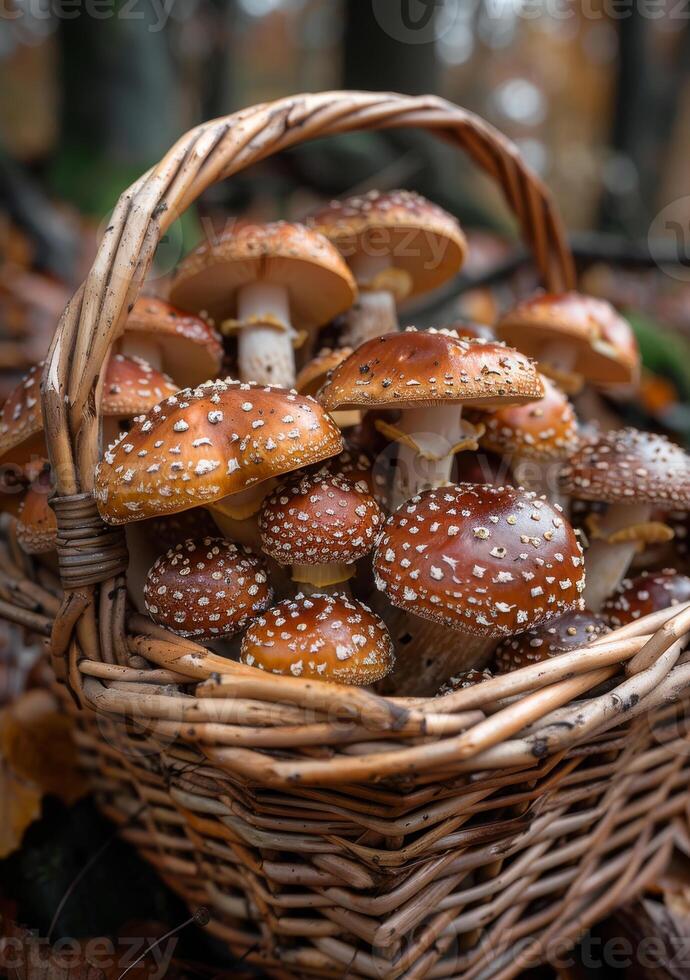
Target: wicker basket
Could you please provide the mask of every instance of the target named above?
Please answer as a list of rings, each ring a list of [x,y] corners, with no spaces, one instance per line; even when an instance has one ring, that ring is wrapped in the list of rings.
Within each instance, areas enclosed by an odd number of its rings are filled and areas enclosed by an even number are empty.
[[[690,762],[686,731],[690,665],[683,656],[690,604],[649,617],[593,643],[590,647],[437,699],[385,699],[365,691],[295,678],[277,678],[234,663],[159,629],[127,608],[123,584],[127,555],[123,534],[101,524],[91,494],[97,452],[100,368],[145,277],[160,236],[180,212],[212,183],[301,140],[363,128],[422,127],[463,148],[502,187],[548,288],[560,289],[573,284],[572,263],[551,198],[508,141],[472,114],[436,98],[338,92],[296,97],[253,108],[196,128],[120,198],[88,279],[67,307],[56,333],[44,377],[44,413],[51,461],[56,478],[61,592],[46,573],[26,563],[7,534],[0,548],[0,613],[50,637],[52,660],[78,724],[78,746],[102,808],[191,907],[209,909],[208,929],[241,955],[276,977],[513,977],[523,968],[562,953],[590,923],[640,890],[667,860],[674,842],[686,843]]]

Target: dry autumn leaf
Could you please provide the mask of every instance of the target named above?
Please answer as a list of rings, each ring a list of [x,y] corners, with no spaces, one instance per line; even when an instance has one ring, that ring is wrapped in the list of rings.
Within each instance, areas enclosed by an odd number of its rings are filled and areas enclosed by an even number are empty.
[[[56,699],[46,690],[30,690],[0,712],[0,858],[5,857],[19,846],[26,828],[40,813],[42,796],[53,793],[70,806],[87,791],[87,786],[77,766],[76,750],[71,738],[71,722],[60,712]]]

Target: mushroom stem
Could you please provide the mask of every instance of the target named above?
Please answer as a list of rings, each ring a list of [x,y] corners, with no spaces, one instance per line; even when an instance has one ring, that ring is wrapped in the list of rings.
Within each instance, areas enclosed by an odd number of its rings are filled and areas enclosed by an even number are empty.
[[[256,282],[243,286],[237,293],[237,317],[241,324],[238,342],[238,363],[241,380],[290,388],[294,386],[296,376],[288,291],[284,285]]]
[[[158,371],[163,371],[162,349],[159,343],[143,334],[138,332],[130,333],[125,332],[122,336],[119,346],[119,353],[131,358],[138,358],[145,361],[151,367]]]
[[[369,255],[360,253],[353,256],[350,262],[351,269],[357,280],[360,290],[359,298],[346,315],[347,329],[342,343],[355,348],[367,340],[399,330],[395,297],[389,290],[371,287],[377,276],[387,271],[391,264],[389,255]]]
[[[313,586],[318,591],[322,591],[331,586],[339,586],[335,591],[349,591],[346,585],[344,590],[342,585],[355,575],[355,568],[353,564],[336,562],[311,565],[301,564],[295,564],[291,565],[292,573],[292,580],[302,586]]]
[[[477,636],[459,632],[448,627],[410,614],[393,606],[384,611],[383,617],[393,639],[397,657],[395,671],[377,687],[378,692],[389,695],[426,697],[435,695],[442,684],[455,674],[474,667],[481,668],[489,662],[501,637]]]
[[[559,485],[559,474],[562,468],[562,460],[539,460],[516,454],[513,459],[511,465],[513,476],[517,485],[546,496],[551,503],[559,506],[567,513],[568,499],[563,493]]]
[[[544,346],[539,356],[539,361],[552,366],[561,372],[570,373],[574,372],[577,361],[577,352],[574,345],[560,341],[552,341]]]
[[[410,437],[410,443],[403,442],[399,444],[392,495],[391,510],[395,509],[402,503],[422,490],[442,486],[450,482],[455,447],[461,442],[465,434],[462,421],[462,405],[455,403],[451,405],[431,406],[403,411],[398,425],[399,431]]]
[[[598,612],[606,598],[611,595],[625,576],[638,547],[637,540],[612,544],[605,539],[614,533],[649,520],[653,508],[648,504],[632,504],[618,503],[611,505],[599,524],[599,532],[604,536],[593,541],[585,554],[586,584],[584,592],[585,605],[593,612]]]

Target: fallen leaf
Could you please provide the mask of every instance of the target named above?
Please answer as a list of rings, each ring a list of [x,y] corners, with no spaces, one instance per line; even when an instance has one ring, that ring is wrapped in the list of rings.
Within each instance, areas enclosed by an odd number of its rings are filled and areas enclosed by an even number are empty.
[[[29,690],[0,712],[0,858],[5,857],[19,846],[26,828],[40,813],[42,796],[53,793],[70,806],[87,791],[87,783],[78,768],[76,751],[71,735],[71,721],[61,712],[54,696],[46,690]]]

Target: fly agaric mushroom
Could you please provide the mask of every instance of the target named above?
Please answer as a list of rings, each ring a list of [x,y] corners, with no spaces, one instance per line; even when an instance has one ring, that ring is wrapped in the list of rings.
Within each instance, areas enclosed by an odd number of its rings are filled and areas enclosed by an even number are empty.
[[[119,429],[119,420],[129,419],[147,410],[160,401],[176,392],[177,388],[169,378],[155,370],[139,358],[131,358],[118,354],[110,358],[106,369],[101,400],[101,413],[105,421],[104,434],[113,439]],[[30,369],[5,401],[0,418],[0,457],[28,459],[37,455],[45,456],[40,396],[40,385],[44,362],[39,362]]]
[[[542,372],[548,374],[568,393],[573,394],[580,390],[584,379],[593,384],[606,385],[636,383],[639,375],[639,352],[630,327],[609,302],[572,291],[561,294],[538,293],[507,312],[497,323],[496,332],[501,339],[537,360]]]
[[[391,638],[382,620],[362,603],[349,597],[315,594],[308,597],[299,594],[295,598],[281,602],[251,623],[242,640],[241,662],[267,672],[361,686],[370,685],[389,673],[395,662]]]
[[[539,376],[528,358],[500,344],[460,339],[454,334],[442,331],[408,331],[379,337],[363,344],[332,373],[319,393],[319,400],[329,410],[355,407],[396,409],[401,411],[400,421],[394,425],[379,419],[376,427],[399,445],[396,472],[391,503],[393,508],[425,487],[437,487],[449,482],[454,454],[465,449],[477,449],[477,438],[484,432],[462,419],[463,407],[496,408],[509,404],[523,404],[541,398],[543,389]]]
[[[351,347],[345,347],[337,349],[324,348],[301,369],[296,378],[295,387],[298,392],[302,394],[316,396],[331,371],[344,361],[353,352]],[[331,416],[341,429],[357,425],[361,422],[361,413],[355,409],[350,411],[334,411]]]
[[[667,525],[651,519],[655,505],[670,510],[690,506],[690,457],[679,447],[660,435],[629,428],[600,434],[596,440],[584,443],[561,470],[560,482],[562,490],[580,499],[604,502],[609,505],[604,517],[590,516],[587,525],[591,544],[586,554],[587,584],[585,599],[587,606],[596,612],[624,577],[636,550],[650,544],[669,540],[674,533]]]
[[[610,631],[604,618],[587,610],[566,613],[556,620],[533,628],[525,632],[502,641],[496,650],[495,657],[496,668],[500,674],[516,670],[534,663],[541,662],[559,654],[566,653],[585,647],[594,640]]]
[[[534,493],[509,487],[463,484],[427,491],[410,500],[388,519],[373,557],[377,586],[396,608],[413,616],[394,614],[388,622],[397,645],[407,647],[393,681],[397,694],[432,695],[449,675],[486,663],[499,638],[521,632],[583,606],[584,572],[582,550],[573,529],[557,509]]]
[[[561,503],[559,496],[558,477],[561,465],[581,442],[576,414],[567,396],[545,376],[541,376],[544,392],[543,399],[525,405],[504,407],[490,413],[482,413],[478,418],[486,428],[479,441],[481,447],[510,458],[510,465],[517,484],[547,495],[551,501]]]
[[[235,517],[257,512],[267,488],[266,481],[334,456],[342,449],[342,437],[337,427],[314,399],[276,388],[258,386],[229,380],[208,382],[197,388],[182,390],[136,419],[129,433],[123,435],[108,450],[96,469],[95,494],[101,515],[108,523],[121,524],[213,504]]]
[[[223,348],[221,339],[215,328],[199,317],[185,312],[158,298],[141,295],[135,302],[126,320],[123,333],[117,344],[118,351],[130,357],[139,357],[158,371],[164,371],[177,382],[177,386],[198,384],[217,375],[223,361]]]
[[[186,638],[209,639],[232,636],[243,630],[250,620],[270,607],[273,598],[265,566],[261,558],[221,538],[205,538],[199,541],[188,539],[158,558],[149,571],[143,590],[146,611],[154,622]]]
[[[355,563],[371,551],[383,522],[383,514],[375,500],[363,487],[352,483],[339,474],[324,469],[319,472],[298,476],[278,486],[264,501],[258,518],[262,549],[280,565],[291,565],[292,580],[317,591],[347,582],[355,573]]]
[[[325,465],[329,472],[339,474],[355,485],[371,494],[382,509],[387,510],[388,493],[386,479],[380,472],[370,457],[365,452],[346,449],[337,456],[329,460]]]
[[[678,572],[674,569],[665,569],[659,572],[644,572],[633,579],[623,579],[615,593],[607,598],[602,607],[602,612],[612,627],[617,628],[628,624],[646,615],[690,601],[690,577]]]
[[[48,502],[51,489],[50,466],[46,463],[42,471],[26,492],[19,509],[16,526],[17,541],[24,552],[33,555],[54,552],[57,546],[57,522],[53,511]]]
[[[481,669],[471,668],[470,670],[461,672],[451,677],[441,685],[436,694],[437,697],[441,697],[459,690],[467,689],[492,678],[493,674],[491,670],[487,668]]]
[[[322,235],[301,225],[278,222],[265,225],[245,225],[213,242],[204,243],[181,263],[171,287],[171,300],[185,309],[207,312],[219,325],[222,333],[238,332],[238,358],[240,377],[247,381],[291,387],[295,384],[295,362],[293,345],[297,330],[308,330],[322,325],[352,305],[356,291],[351,274],[338,252]]]
[[[398,329],[396,306],[402,301],[440,286],[460,270],[467,250],[466,240],[456,219],[436,205],[414,192],[398,190],[383,193],[375,190],[365,195],[332,202],[310,217],[309,223],[334,243],[348,262],[356,278],[359,290],[359,299],[347,315],[348,329],[344,342],[354,347],[366,341]]]

